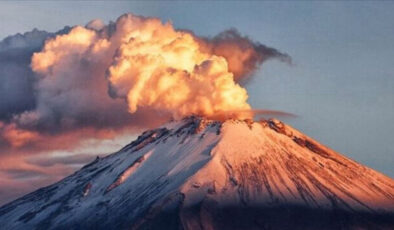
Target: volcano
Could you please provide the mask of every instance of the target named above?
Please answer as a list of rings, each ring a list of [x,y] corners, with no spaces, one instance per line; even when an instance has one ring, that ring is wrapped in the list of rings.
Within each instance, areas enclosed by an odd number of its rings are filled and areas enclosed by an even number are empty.
[[[270,229],[394,229],[394,180],[341,155],[276,119],[256,121],[248,120],[234,120],[218,121],[197,117],[191,117],[168,123],[156,129],[145,132],[134,141],[119,151],[103,158],[98,158],[59,182],[31,193],[0,208],[0,229]]]

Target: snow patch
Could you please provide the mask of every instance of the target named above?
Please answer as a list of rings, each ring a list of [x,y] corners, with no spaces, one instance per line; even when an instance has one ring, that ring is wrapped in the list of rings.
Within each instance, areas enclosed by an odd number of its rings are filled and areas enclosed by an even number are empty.
[[[125,181],[137,170],[146,159],[148,159],[152,152],[151,150],[150,152],[136,159],[127,169],[123,171],[113,183],[107,188],[106,192],[108,192],[122,184]]]
[[[88,185],[87,183],[83,190],[83,196],[86,197],[89,193],[90,190],[92,186],[92,185],[89,181]]]

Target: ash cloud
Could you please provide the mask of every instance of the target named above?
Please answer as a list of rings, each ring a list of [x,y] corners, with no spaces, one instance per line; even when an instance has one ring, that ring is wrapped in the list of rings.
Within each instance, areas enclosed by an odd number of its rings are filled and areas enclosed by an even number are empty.
[[[57,134],[83,128],[106,129],[115,129],[126,126],[146,127],[154,121],[193,114],[209,115],[224,110],[250,109],[247,103],[247,92],[238,83],[250,76],[265,61],[274,58],[291,63],[290,57],[273,48],[254,42],[234,29],[227,30],[211,38],[201,38],[191,32],[178,30],[168,23],[163,23],[158,19],[125,14],[107,25],[99,20],[93,20],[85,26],[66,27],[55,34],[37,30],[8,37],[0,42],[0,71],[1,75],[0,96],[7,99],[0,102],[0,120],[3,124],[3,133],[7,130],[20,134],[24,132],[41,134]],[[155,52],[144,52],[154,46]],[[18,141],[18,146],[24,141]],[[214,99],[211,95],[217,95]]]
[[[34,30],[26,33],[9,36],[0,42],[0,140],[0,145],[15,148],[34,145],[47,137],[77,132],[79,130],[104,130],[109,132],[116,130],[148,128],[172,117],[180,117],[194,114],[210,116],[225,111],[250,110],[247,92],[242,83],[265,61],[273,58],[290,63],[291,59],[288,55],[268,46],[255,42],[233,29],[222,32],[211,38],[202,38],[189,31],[177,30],[169,23],[163,23],[159,19],[125,14],[113,22],[106,24],[99,20],[93,20],[85,26],[66,27],[56,33]]]
[[[251,76],[259,67],[262,64],[266,61],[272,59],[276,59],[288,64],[292,64],[292,59],[288,54],[280,52],[276,49],[254,41],[248,37],[241,35],[237,29],[233,28],[222,32],[212,38],[205,38],[203,41],[206,48],[211,52],[216,55],[225,57],[228,63],[229,71],[233,73],[236,81],[241,81]]]

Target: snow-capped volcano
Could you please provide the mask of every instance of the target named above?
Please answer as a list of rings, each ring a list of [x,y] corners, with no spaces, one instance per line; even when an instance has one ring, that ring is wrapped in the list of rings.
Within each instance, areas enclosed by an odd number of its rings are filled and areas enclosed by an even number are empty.
[[[394,183],[392,179],[343,156],[324,146],[277,120],[265,120],[260,122],[232,120],[221,122],[195,117],[191,117],[177,122],[171,122],[157,129],[144,132],[138,139],[117,152],[104,158],[98,158],[78,171],[59,182],[31,193],[0,208],[0,229],[6,229],[341,229],[394,229]]]

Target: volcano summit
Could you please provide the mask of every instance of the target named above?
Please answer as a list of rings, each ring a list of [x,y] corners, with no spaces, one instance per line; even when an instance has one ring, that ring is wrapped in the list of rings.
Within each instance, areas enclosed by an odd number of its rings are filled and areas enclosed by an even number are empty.
[[[190,117],[179,121],[171,122],[155,130],[146,131],[134,141],[119,151],[104,158],[98,158],[78,171],[57,183],[31,193],[0,208],[0,226],[4,229],[394,229],[394,183],[392,179],[343,156],[320,144],[287,125],[275,119],[257,122],[236,120],[217,121],[196,117]]]

